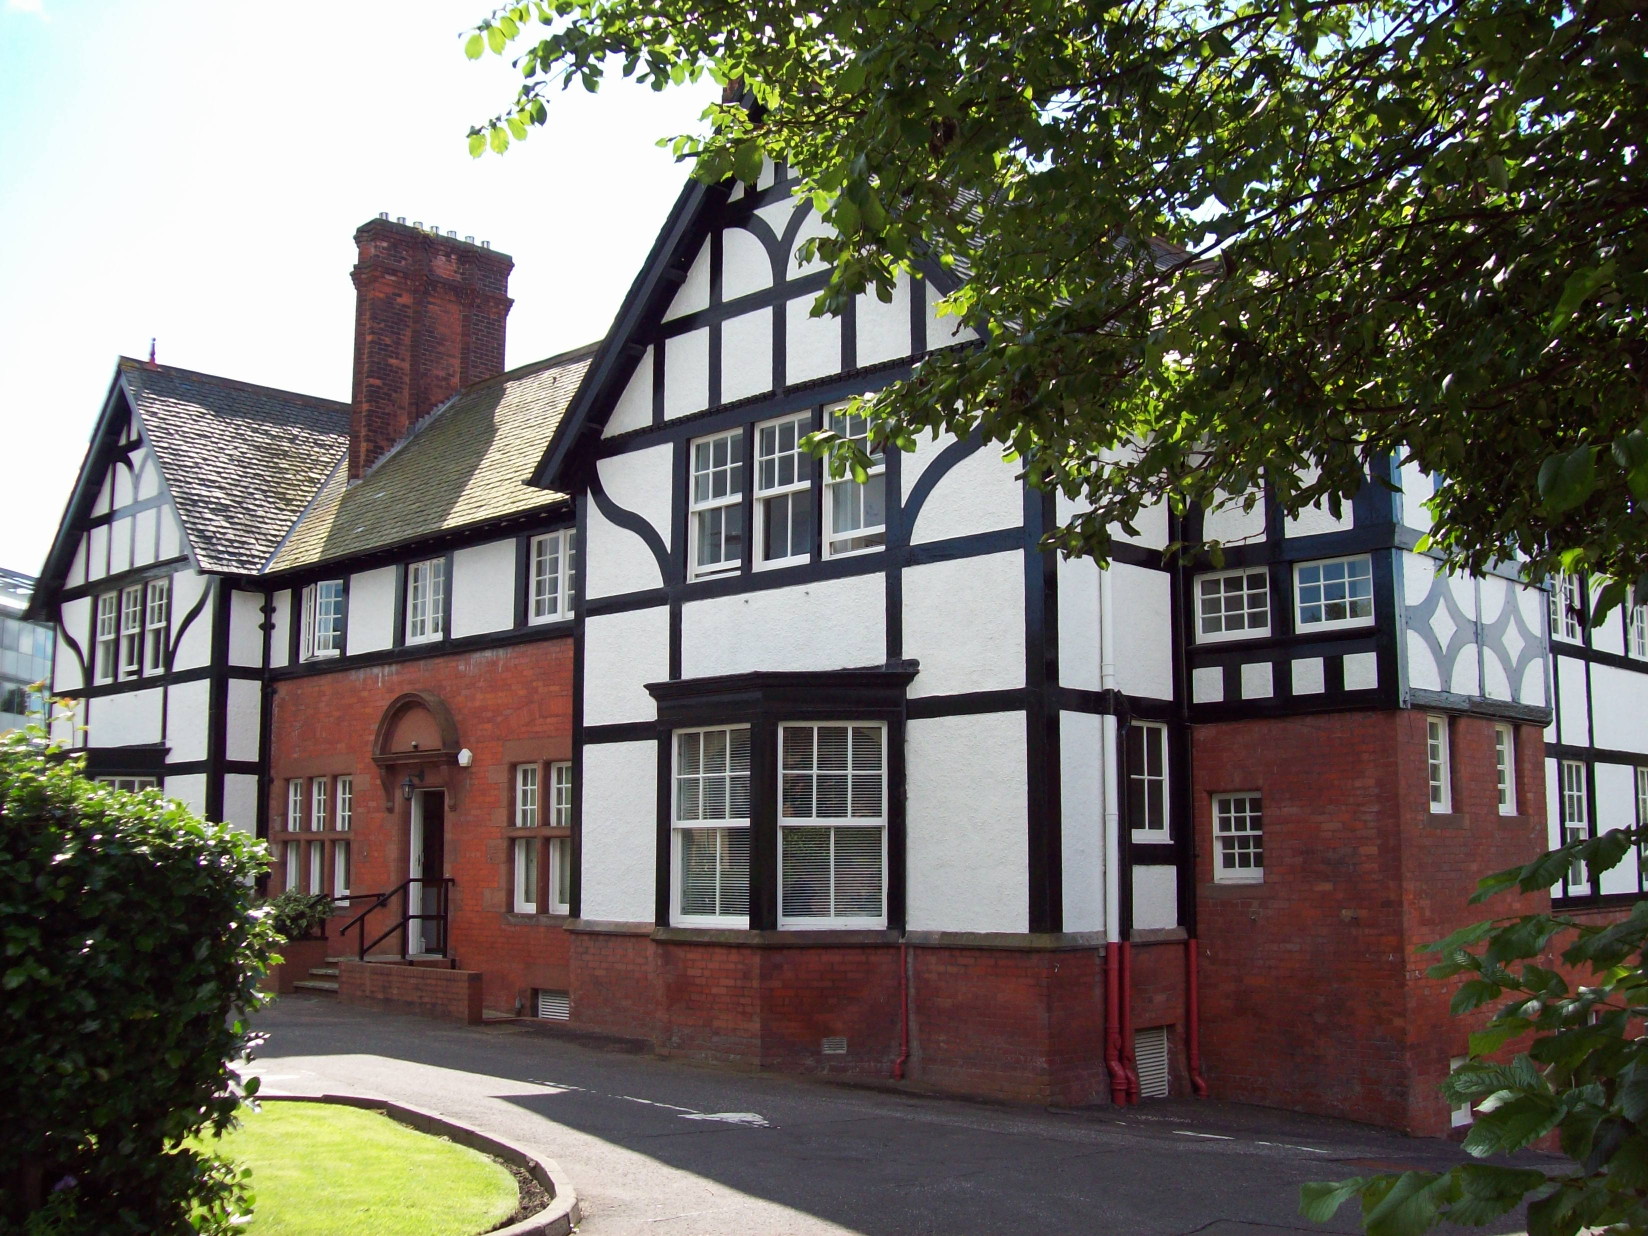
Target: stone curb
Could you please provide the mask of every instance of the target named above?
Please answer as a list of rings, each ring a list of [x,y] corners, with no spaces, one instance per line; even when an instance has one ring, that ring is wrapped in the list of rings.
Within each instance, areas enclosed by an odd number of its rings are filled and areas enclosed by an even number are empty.
[[[418,1131],[447,1138],[453,1142],[493,1156],[530,1174],[553,1199],[546,1208],[516,1223],[490,1232],[484,1236],[569,1236],[582,1217],[576,1194],[557,1164],[534,1147],[527,1150],[433,1114],[386,1099],[350,1095],[259,1092],[255,1097],[260,1101],[311,1101],[382,1111],[392,1119]]]

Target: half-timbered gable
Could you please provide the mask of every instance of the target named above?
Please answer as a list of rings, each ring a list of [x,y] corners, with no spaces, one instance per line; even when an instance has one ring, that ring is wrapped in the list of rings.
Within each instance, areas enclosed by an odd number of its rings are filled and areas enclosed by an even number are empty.
[[[348,406],[160,365],[122,359],[34,601],[34,613],[55,616],[60,632],[52,686],[56,694],[78,701],[76,716],[60,723],[58,739],[86,752],[91,775],[156,785],[199,810],[254,832],[259,819],[263,593],[253,580],[330,467],[343,456]]]

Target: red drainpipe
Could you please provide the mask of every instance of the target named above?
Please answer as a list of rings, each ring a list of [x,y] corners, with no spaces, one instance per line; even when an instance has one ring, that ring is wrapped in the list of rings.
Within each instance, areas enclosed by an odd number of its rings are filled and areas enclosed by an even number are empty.
[[[1106,946],[1104,959],[1105,975],[1105,1063],[1109,1074],[1112,1104],[1119,1107],[1127,1104],[1127,1078],[1120,1061],[1121,1049],[1120,1004],[1119,995],[1120,945],[1112,941]]]
[[[893,1079],[902,1081],[905,1077],[906,1067],[909,1056],[909,1002],[907,945],[901,940],[899,957],[900,965],[900,1011],[901,1015],[900,1036],[900,1054],[893,1067]]]
[[[1121,1009],[1121,1063],[1126,1079],[1128,1104],[1136,1104],[1140,1097],[1140,1085],[1137,1074],[1133,1043],[1134,1032],[1132,1002],[1133,981],[1131,942],[1124,942],[1120,945],[1121,977],[1120,985]]]
[[[1208,1087],[1200,1071],[1199,996],[1199,962],[1197,941],[1193,936],[1186,941],[1186,1044],[1189,1078],[1193,1091],[1197,1097],[1205,1098],[1208,1094]]]

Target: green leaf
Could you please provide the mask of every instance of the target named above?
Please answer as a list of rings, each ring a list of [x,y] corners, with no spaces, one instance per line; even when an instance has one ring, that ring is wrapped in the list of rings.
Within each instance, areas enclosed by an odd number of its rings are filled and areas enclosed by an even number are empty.
[[[481,57],[485,49],[485,36],[478,31],[469,36],[465,43],[464,51],[468,59],[475,60]]]
[[[490,129],[488,135],[489,144],[493,152],[501,154],[507,151],[510,141],[508,133],[501,125],[494,124]]]
[[[486,42],[494,54],[502,54],[507,44],[507,40],[503,31],[499,26],[491,25],[485,31]]]
[[[1314,1222],[1325,1223],[1332,1219],[1344,1202],[1357,1195],[1366,1185],[1366,1178],[1354,1178],[1337,1182],[1313,1182],[1302,1184],[1300,1191],[1300,1214]]]

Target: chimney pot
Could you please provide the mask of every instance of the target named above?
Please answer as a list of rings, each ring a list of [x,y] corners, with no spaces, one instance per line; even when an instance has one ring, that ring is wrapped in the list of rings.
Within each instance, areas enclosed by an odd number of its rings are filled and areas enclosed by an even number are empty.
[[[406,216],[397,216],[395,220],[397,224],[402,224],[403,226],[406,222]]]
[[[378,218],[382,220],[387,220],[389,217],[388,212],[379,212]]]
[[[491,245],[489,240],[483,240],[480,242],[482,249],[490,249]]]
[[[464,238],[466,244],[474,244],[474,235],[466,235]]]

